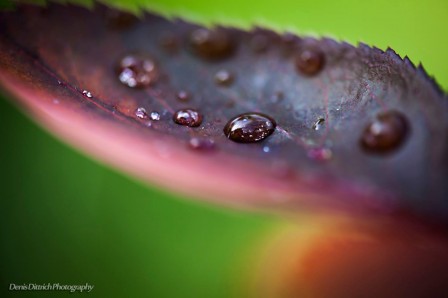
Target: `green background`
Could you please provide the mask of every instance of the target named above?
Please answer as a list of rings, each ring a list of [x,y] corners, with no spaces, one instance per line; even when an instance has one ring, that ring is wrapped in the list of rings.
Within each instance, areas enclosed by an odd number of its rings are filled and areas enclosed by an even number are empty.
[[[59,296],[63,293],[7,292],[8,284],[60,282],[69,284],[86,283],[94,284],[95,288],[89,295],[103,297],[237,297],[245,287],[255,261],[252,257],[285,222],[275,217],[231,210],[186,200],[153,186],[148,186],[96,162],[61,143],[39,128],[22,114],[4,96],[0,98],[0,167],[1,171],[0,200],[0,296],[37,296],[41,294]],[[255,24],[268,26],[272,28],[316,35],[328,35],[355,43],[360,40],[384,48],[391,46],[402,55],[409,55],[413,62],[423,61],[430,74],[435,74],[438,81],[448,90],[448,67],[444,54],[448,52],[448,1],[314,1],[298,1],[288,0],[264,1],[217,0],[213,1],[145,0],[124,1],[108,0],[128,9],[136,9],[132,2],[167,14],[183,16],[204,23],[217,22],[245,27]]]

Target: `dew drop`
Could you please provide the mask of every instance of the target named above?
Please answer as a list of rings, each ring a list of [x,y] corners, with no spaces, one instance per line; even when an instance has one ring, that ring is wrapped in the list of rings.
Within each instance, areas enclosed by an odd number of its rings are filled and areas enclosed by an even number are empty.
[[[135,114],[137,118],[142,119],[148,119],[148,115],[146,109],[142,107],[140,107],[136,109]]]
[[[318,130],[323,127],[324,123],[325,123],[325,119],[323,118],[318,118],[318,120],[315,120],[317,121],[313,124],[312,129],[314,130]]]
[[[308,150],[308,157],[314,160],[322,162],[330,160],[332,158],[333,154],[331,150],[327,148],[315,148]]]
[[[136,56],[132,55],[128,55],[121,60],[117,69],[119,81],[131,88],[143,88],[148,86],[154,83],[157,79],[159,75],[158,69],[154,60],[150,58],[146,57]]]
[[[219,70],[215,75],[215,82],[219,85],[223,86],[227,86],[231,85],[234,79],[234,77],[229,71],[222,69],[224,70]]]
[[[82,93],[85,97],[90,98],[92,98],[93,97],[91,93],[92,92],[86,91],[88,90],[83,90]]]
[[[155,111],[152,111],[150,114],[150,119],[154,121],[159,121],[161,117],[159,112]]]
[[[189,92],[183,90],[179,91],[176,95],[177,99],[182,102],[186,102],[190,100],[191,96]]]
[[[200,57],[205,59],[209,59],[213,60],[227,58],[232,54],[234,50],[234,44],[229,34],[225,30],[221,29],[210,29],[200,28],[193,31],[190,35],[190,43],[191,47],[196,54]]]
[[[215,149],[215,143],[213,140],[206,138],[204,138],[194,137],[190,139],[188,145],[190,149],[201,151],[211,151]]]
[[[176,111],[173,116],[173,121],[178,124],[184,126],[195,127],[199,126],[202,122],[203,118],[201,114],[197,111],[193,109],[182,109],[177,111]]]
[[[267,153],[271,152],[269,151],[271,150],[269,146],[264,146],[263,148],[263,152]]]
[[[403,114],[397,111],[389,111],[377,115],[376,119],[368,124],[364,130],[361,139],[361,144],[363,149],[371,153],[379,153],[377,154],[387,153],[396,149],[403,143],[408,134],[409,126],[407,119]]]
[[[233,118],[228,122],[224,128],[224,133],[227,137],[233,141],[241,143],[248,143],[261,141],[273,133],[276,127],[276,124],[275,120],[268,116],[260,113],[244,113]]]
[[[325,57],[322,51],[316,49],[308,48],[306,49],[302,49],[297,55],[295,59],[295,64],[298,71],[304,75],[311,76],[315,75],[320,72],[323,67],[325,63]]]

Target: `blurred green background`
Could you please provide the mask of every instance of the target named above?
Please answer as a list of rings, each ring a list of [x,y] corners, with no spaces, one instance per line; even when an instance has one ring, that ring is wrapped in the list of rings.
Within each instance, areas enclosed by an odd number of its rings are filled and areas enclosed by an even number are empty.
[[[5,95],[0,100],[0,129],[1,133],[0,154],[1,183],[0,188],[0,296],[61,296],[63,292],[7,292],[8,284],[60,282],[69,284],[88,283],[96,286],[90,295],[102,297],[239,297],[251,274],[252,266],[257,262],[253,257],[275,232],[286,224],[281,220],[271,216],[241,212],[195,202],[175,196],[168,191],[145,185],[94,161],[55,139],[30,121],[11,104]],[[448,89],[448,65],[444,56],[448,51],[448,1],[385,1],[367,2],[343,0],[307,1],[279,0],[275,1],[201,0],[182,1],[178,0],[107,0],[107,2],[132,10],[139,6],[149,7],[166,14],[183,16],[202,23],[218,22],[245,27],[255,24],[315,35],[328,35],[355,43],[361,41],[384,48],[390,46],[416,63],[422,61],[430,74],[434,74],[443,88]]]

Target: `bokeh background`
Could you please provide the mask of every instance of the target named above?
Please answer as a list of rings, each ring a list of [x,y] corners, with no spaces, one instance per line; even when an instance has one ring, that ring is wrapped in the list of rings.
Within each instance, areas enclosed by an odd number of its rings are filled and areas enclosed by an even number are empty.
[[[96,287],[89,295],[99,297],[243,297],[259,267],[261,251],[283,230],[295,225],[295,219],[284,219],[274,215],[238,211],[197,202],[153,185],[145,184],[93,160],[51,136],[23,114],[5,92],[1,94],[0,103],[0,297],[71,295],[61,292],[7,292],[8,283],[41,283],[92,284]],[[110,0],[104,1],[129,10],[147,7],[165,14],[181,16],[203,23],[218,22],[247,28],[255,24],[304,34],[327,35],[354,43],[362,41],[384,49],[391,45],[401,56],[408,55],[415,64],[421,60],[426,68],[447,91],[448,87],[448,64],[444,55],[448,52],[448,2],[443,0],[374,1],[326,0],[322,1],[266,0],[251,1],[229,0],[153,0]],[[91,1],[77,1],[88,5]]]

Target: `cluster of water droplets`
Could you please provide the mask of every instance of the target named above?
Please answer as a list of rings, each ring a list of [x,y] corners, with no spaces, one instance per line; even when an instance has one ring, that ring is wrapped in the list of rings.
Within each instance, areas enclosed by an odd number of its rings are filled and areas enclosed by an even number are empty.
[[[392,111],[379,115],[367,125],[361,137],[360,145],[366,152],[381,153],[392,151],[403,143],[408,131],[407,119],[400,112]],[[238,143],[250,143],[263,141],[275,132],[277,123],[271,116],[257,112],[249,112],[234,116],[224,125],[223,132],[228,139]],[[189,51],[198,57],[205,60],[222,60],[231,56],[236,50],[236,43],[226,30],[198,28],[192,31],[188,40]],[[159,67],[153,58],[147,55],[127,55],[121,59],[116,70],[120,82],[130,88],[146,88],[155,84],[160,76]],[[325,53],[317,47],[296,48],[293,61],[296,71],[306,77],[312,77],[317,75],[324,69],[326,62]],[[182,108],[173,113],[172,120],[176,124],[189,127],[199,127],[203,123],[204,117],[200,111],[194,108]],[[214,81],[217,86],[228,87],[232,85],[236,79],[235,74],[227,69],[222,68],[214,74]],[[249,45],[254,53],[264,53],[270,46],[269,38],[262,34],[255,34],[251,39]],[[189,142],[190,149],[210,150],[215,147],[214,141],[208,138],[192,137]],[[329,148],[314,148],[308,150],[308,157],[315,160],[324,161],[331,159],[333,154]],[[161,115],[156,111],[147,112],[145,108],[140,107],[135,111],[135,115],[138,119],[157,121],[161,119]],[[176,37],[170,36],[161,41],[161,46],[170,52],[178,46]],[[178,101],[184,103],[190,102],[192,94],[185,90],[179,90],[175,95]],[[311,128],[317,132],[325,126],[325,118],[319,116]],[[271,96],[271,102],[278,104],[283,100],[284,96],[283,92],[279,91]],[[283,42],[287,44],[294,41],[292,36],[285,35]],[[261,148],[264,153],[271,153],[271,148],[266,145]],[[84,96],[91,98],[92,94],[87,91],[82,91]]]

